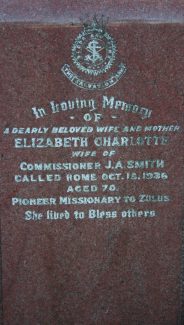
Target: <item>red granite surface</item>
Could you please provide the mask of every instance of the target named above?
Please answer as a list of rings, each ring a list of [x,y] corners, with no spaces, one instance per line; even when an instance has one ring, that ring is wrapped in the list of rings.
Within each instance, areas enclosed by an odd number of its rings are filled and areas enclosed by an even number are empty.
[[[151,147],[118,149],[115,159],[146,159],[154,157],[160,157],[165,160],[170,177],[167,182],[123,182],[120,186],[120,195],[144,193],[169,195],[173,199],[168,203],[145,203],[144,207],[137,202],[130,206],[136,209],[156,209],[158,218],[121,218],[105,220],[93,220],[33,221],[25,222],[22,215],[31,207],[11,207],[11,198],[15,196],[22,197],[51,196],[66,195],[66,183],[36,184],[14,184],[13,175],[17,173],[20,161],[71,161],[71,149],[17,150],[12,147],[14,136],[3,136],[1,169],[2,181],[1,195],[2,199],[1,218],[2,251],[3,317],[5,325],[43,324],[108,325],[172,325],[181,324],[182,304],[181,280],[182,271],[182,133],[171,134],[171,141],[167,147]],[[122,17],[157,20],[162,19],[181,20],[183,2],[170,1],[166,10],[158,10],[164,8],[164,2],[141,2],[134,10],[134,2],[114,2],[106,1],[98,4],[98,13],[104,12],[104,2],[107,9],[106,13],[115,21],[108,25],[108,31],[118,43],[118,59],[125,63],[128,68],[126,75],[113,87],[106,90],[90,93],[74,86],[59,72],[64,63],[72,64],[70,56],[72,43],[81,30],[82,26],[58,24],[54,25],[44,24],[8,23],[0,25],[1,55],[1,127],[42,127],[74,125],[73,121],[68,118],[68,113],[50,115],[42,120],[35,120],[30,108],[37,105],[47,106],[49,101],[80,97],[85,98],[93,97],[99,102],[102,95],[122,97],[127,101],[137,103],[153,110],[151,120],[141,120],[137,116],[121,113],[117,121],[112,121],[107,113],[100,125],[149,125],[175,124],[182,125],[183,107],[183,48],[184,35],[182,23],[144,23],[132,21],[124,23],[117,23]],[[15,1],[1,2],[2,10],[2,21],[31,20],[36,21],[77,22],[89,12],[93,11],[93,2],[60,3],[53,0],[52,5],[46,3],[32,2],[32,8],[25,3]],[[75,125],[81,126],[83,114],[79,112],[75,115]],[[127,208],[126,204],[111,208],[120,211]],[[99,147],[96,160],[102,160],[102,151]],[[77,206],[66,206],[72,215]],[[46,207],[39,207],[35,210],[42,212]],[[97,134],[90,134],[91,142]],[[89,206],[82,208],[87,213]],[[94,161],[94,157],[87,160]]]

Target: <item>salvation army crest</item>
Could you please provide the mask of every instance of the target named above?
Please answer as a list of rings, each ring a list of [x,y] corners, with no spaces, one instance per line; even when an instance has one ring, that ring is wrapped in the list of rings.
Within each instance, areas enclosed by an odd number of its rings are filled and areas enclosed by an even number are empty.
[[[72,58],[73,62],[77,67],[78,69],[87,74],[96,76],[103,73],[107,72],[111,67],[115,59],[116,53],[116,45],[112,37],[104,30],[103,26],[99,26],[95,19],[92,24],[87,26],[84,26],[84,30],[80,33],[74,42],[72,49]]]
[[[117,47],[115,41],[111,35],[106,31],[104,22],[99,23],[95,17],[93,23],[85,24],[83,29],[76,38],[71,48],[71,55],[72,61],[74,65],[79,71],[80,75],[72,71],[72,70],[68,64],[64,65],[61,70],[64,74],[72,83],[81,88],[88,89],[88,90],[105,89],[110,87],[117,83],[126,71],[126,66],[122,63],[118,66],[118,70],[114,73],[110,72],[116,59]],[[107,74],[109,73],[107,79],[102,78],[102,81],[99,80],[99,76]]]

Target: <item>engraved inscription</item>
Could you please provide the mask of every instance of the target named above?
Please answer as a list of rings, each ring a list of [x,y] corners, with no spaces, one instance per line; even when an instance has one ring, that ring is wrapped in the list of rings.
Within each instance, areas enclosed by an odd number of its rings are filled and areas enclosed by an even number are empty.
[[[139,187],[140,183],[151,184],[158,183],[168,185],[171,176],[168,167],[168,162],[159,154],[154,154],[154,148],[166,147],[170,145],[172,135],[180,131],[180,125],[103,125],[88,125],[82,126],[78,125],[43,127],[19,127],[5,128],[3,132],[5,136],[11,137],[14,150],[24,153],[28,150],[56,149],[61,150],[60,160],[37,160],[35,155],[35,161],[23,160],[18,162],[17,172],[12,179],[18,186],[22,184],[42,184],[46,187],[54,183],[62,184],[61,191],[55,196],[47,197],[41,196],[23,197],[15,196],[11,198],[12,207],[26,207],[23,217],[25,221],[38,221],[43,222],[44,220],[55,221],[69,220],[73,218],[77,220],[111,219],[119,218],[123,219],[142,218],[152,218],[159,217],[157,206],[168,204],[172,199],[169,193],[160,191],[144,191],[141,185],[138,193],[128,189],[134,184]],[[152,148],[152,154],[145,159],[133,159],[127,156],[126,151],[133,147],[143,148],[148,146]],[[70,148],[70,158],[66,160],[64,155]],[[39,212],[36,207],[42,207],[45,211]]]

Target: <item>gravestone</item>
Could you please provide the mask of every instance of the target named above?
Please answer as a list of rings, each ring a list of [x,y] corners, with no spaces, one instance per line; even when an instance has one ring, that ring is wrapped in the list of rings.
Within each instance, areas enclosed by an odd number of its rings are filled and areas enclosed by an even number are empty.
[[[184,278],[182,194],[183,190],[182,169],[182,136],[184,95],[183,60],[184,41],[183,24],[184,4],[180,1],[146,3],[141,1],[88,2],[84,1],[55,1],[50,4],[34,0],[31,5],[17,0],[5,2],[1,0],[0,38],[1,42],[1,132],[2,136],[1,155],[1,263],[2,323],[6,325],[23,324],[75,324],[170,325],[183,324]]]

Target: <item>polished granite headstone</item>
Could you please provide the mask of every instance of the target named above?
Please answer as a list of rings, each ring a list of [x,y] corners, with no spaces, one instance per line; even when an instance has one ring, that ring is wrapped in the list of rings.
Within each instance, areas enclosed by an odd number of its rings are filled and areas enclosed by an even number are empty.
[[[183,1],[159,2],[127,1],[67,1],[47,3],[40,1],[5,1],[1,1],[0,30],[1,93],[0,99],[1,119],[1,211],[2,323],[6,325],[48,324],[103,325],[170,325],[183,324],[184,280],[183,220],[182,205],[183,182],[182,175],[182,137],[184,94],[184,80],[183,76],[184,54]]]

